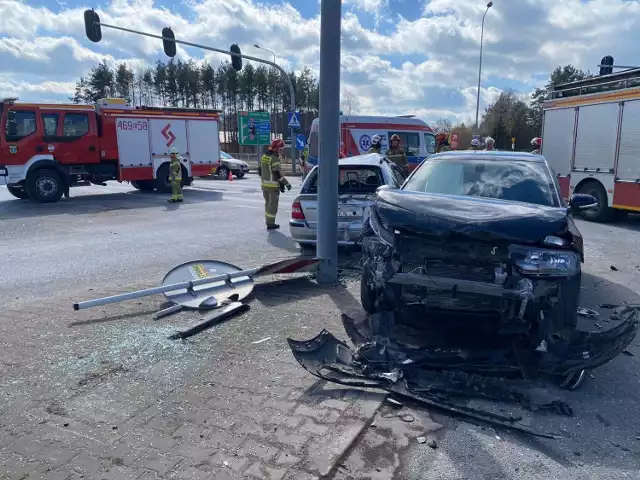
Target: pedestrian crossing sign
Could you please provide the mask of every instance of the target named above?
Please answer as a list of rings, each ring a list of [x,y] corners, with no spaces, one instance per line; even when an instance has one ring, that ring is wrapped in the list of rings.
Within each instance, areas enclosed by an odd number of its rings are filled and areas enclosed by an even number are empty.
[[[300,117],[300,113],[298,112],[288,112],[288,127],[290,128],[299,129],[301,126]]]

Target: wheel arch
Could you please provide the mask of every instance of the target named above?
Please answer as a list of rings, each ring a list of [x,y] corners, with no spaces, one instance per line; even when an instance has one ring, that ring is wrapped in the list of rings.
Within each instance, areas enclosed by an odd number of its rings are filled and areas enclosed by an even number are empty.
[[[56,170],[62,177],[65,183],[68,183],[67,180],[68,173],[63,166],[58,163],[52,158],[43,158],[35,160],[28,168],[25,175],[25,181],[29,174],[37,170],[44,169],[46,168]]]
[[[575,192],[580,192],[581,189],[586,185],[591,184],[589,183],[594,183],[601,187],[607,197],[608,203],[610,203],[609,200],[609,195],[606,188],[602,182],[598,179],[593,177],[588,177],[579,181],[576,185],[573,190]]]

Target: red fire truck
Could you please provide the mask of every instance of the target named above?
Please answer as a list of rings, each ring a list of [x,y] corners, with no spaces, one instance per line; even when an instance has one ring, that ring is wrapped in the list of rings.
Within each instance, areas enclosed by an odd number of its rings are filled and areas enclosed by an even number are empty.
[[[103,185],[109,180],[128,181],[137,189],[150,191],[171,192],[168,180],[170,148],[175,147],[183,158],[183,185],[190,185],[194,176],[208,176],[219,159],[219,112],[210,110],[156,107],[129,107],[123,99],[105,99],[98,101],[96,105],[28,104],[9,99],[0,102],[0,177],[4,177],[9,192],[16,197],[45,203],[58,201],[72,186]]]
[[[550,94],[550,98],[544,102],[544,113],[542,153],[558,176],[558,182],[564,197],[568,198],[573,192],[591,194],[598,199],[598,209],[581,213],[586,219],[594,221],[606,221],[612,219],[616,214],[631,211],[640,211],[640,67],[578,81],[557,85]]]

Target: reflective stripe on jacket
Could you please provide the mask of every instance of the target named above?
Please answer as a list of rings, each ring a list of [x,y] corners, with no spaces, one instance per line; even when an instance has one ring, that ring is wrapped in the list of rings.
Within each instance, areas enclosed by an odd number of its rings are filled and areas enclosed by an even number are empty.
[[[170,180],[174,180],[181,179],[181,173],[182,173],[180,160],[182,159],[179,155],[175,160],[171,160],[169,168],[170,172]]]
[[[287,185],[288,181],[282,176],[276,177],[276,172],[280,172],[281,165],[279,156],[275,155],[264,154],[261,158],[261,167],[260,171],[261,179],[261,185],[263,189],[272,190],[276,190],[280,188],[280,183]]]

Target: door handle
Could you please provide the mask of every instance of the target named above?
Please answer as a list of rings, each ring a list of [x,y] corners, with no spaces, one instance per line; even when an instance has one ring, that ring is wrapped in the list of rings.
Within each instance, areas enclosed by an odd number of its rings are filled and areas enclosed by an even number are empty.
[[[89,151],[94,151],[96,150],[95,146],[90,146],[89,149]]]

